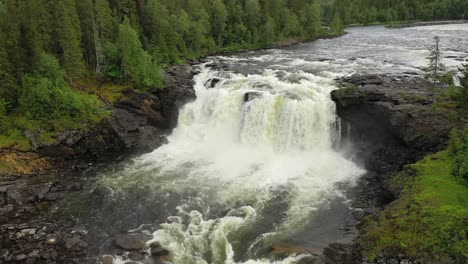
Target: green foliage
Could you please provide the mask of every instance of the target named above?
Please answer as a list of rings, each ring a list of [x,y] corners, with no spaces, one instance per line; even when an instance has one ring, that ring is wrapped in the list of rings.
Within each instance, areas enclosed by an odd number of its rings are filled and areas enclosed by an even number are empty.
[[[127,19],[121,26],[120,24],[119,33],[118,44],[121,63],[121,69],[123,73],[123,77],[127,80],[139,86],[142,90],[158,88],[162,86],[162,80],[160,71],[153,59],[143,48],[138,38],[137,32],[131,27]]]
[[[462,78],[461,83],[462,87],[460,93],[458,97],[458,101],[461,108],[465,117],[468,117],[468,63],[463,65],[463,69],[462,71],[464,75],[464,78]]]
[[[0,134],[8,129],[7,118],[7,105],[8,107],[7,101],[3,98],[0,97]]]
[[[331,32],[336,35],[339,35],[343,33],[344,29],[344,27],[339,15],[337,14],[335,14],[332,20],[331,25]]]
[[[356,24],[365,24],[382,23],[396,21],[421,20],[449,20],[466,19],[468,4],[465,0],[413,0],[409,1],[365,0],[337,0],[333,1],[323,1],[324,5],[323,12],[326,21],[332,21],[334,14],[339,13],[341,19],[345,25]]]
[[[451,133],[451,139],[449,147],[450,154],[453,158],[455,162],[453,170],[453,174],[466,184],[468,184],[468,128],[465,128],[465,130],[459,133],[455,128]]]
[[[449,74],[444,75],[442,74],[445,69],[445,67],[443,63],[442,62],[442,54],[439,47],[439,38],[437,35],[434,39],[435,41],[433,46],[427,59],[429,60],[429,64],[427,68],[426,69],[426,78],[434,82],[439,81],[443,81],[448,82],[446,81],[448,75],[451,80],[451,75]]]
[[[456,159],[447,150],[427,157],[418,163],[408,166],[406,170],[398,176],[394,178],[390,185],[402,190],[401,196],[384,210],[380,216],[371,216],[366,218],[363,225],[359,242],[369,260],[374,261],[378,257],[394,256],[400,254],[404,254],[406,258],[434,263],[464,263],[468,257],[468,247],[466,229],[466,225],[468,218],[468,187],[455,177],[452,173],[456,165]]]
[[[65,129],[72,128],[91,122],[97,122],[107,114],[102,109],[101,104],[96,97],[84,93],[71,90],[66,84],[64,79],[65,73],[61,67],[58,60],[51,55],[44,53],[38,56],[37,61],[34,66],[36,70],[24,76],[22,81],[22,85],[19,89],[19,106],[11,113],[7,115],[6,109],[8,104],[5,99],[0,98],[0,133],[2,134],[0,140],[0,147],[4,147],[15,146],[21,149],[26,150],[30,148],[29,141],[26,137],[26,132],[32,134],[36,142],[43,144],[53,142],[53,137],[57,131],[61,131]]]

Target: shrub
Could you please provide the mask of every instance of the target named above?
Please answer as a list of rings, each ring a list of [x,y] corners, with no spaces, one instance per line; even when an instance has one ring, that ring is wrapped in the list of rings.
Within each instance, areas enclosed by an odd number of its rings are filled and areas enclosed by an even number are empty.
[[[465,183],[468,183],[468,128],[464,128],[466,129],[460,133],[456,130],[453,130],[451,134],[451,140],[449,145],[449,149],[450,153],[454,158],[455,164],[454,162],[453,174]]]
[[[1,97],[0,98],[0,133],[2,133],[8,128],[7,121],[7,103],[5,99]]]

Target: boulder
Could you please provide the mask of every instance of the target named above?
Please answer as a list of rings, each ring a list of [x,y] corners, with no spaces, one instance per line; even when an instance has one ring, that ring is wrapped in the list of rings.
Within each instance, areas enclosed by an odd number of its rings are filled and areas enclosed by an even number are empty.
[[[144,257],[144,255],[137,252],[130,252],[128,255],[128,256],[131,260],[138,261],[143,259]]]
[[[154,256],[158,257],[161,256],[166,256],[170,254],[171,253],[167,250],[161,247],[156,247],[158,248],[151,248],[151,255]]]
[[[113,264],[114,262],[114,260],[112,256],[103,256],[103,258],[102,263],[105,264]]]
[[[203,85],[207,88],[214,88],[216,85],[217,84],[222,80],[218,78],[213,78],[211,79],[210,79]]]
[[[139,250],[144,248],[145,246],[145,242],[140,235],[118,235],[114,240],[115,245],[120,248],[126,250],[130,251],[131,250]]]
[[[262,97],[262,93],[260,92],[255,92],[251,91],[253,92],[247,92],[244,94],[243,101],[245,103],[261,97]]]
[[[325,258],[324,263],[329,264],[333,264],[337,263],[344,264],[353,264],[353,248],[351,244],[332,243],[327,247],[324,250],[324,254]]]

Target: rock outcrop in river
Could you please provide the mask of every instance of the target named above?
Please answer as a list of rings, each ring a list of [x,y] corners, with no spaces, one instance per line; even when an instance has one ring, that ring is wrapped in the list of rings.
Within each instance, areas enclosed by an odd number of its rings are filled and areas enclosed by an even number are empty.
[[[348,77],[342,80],[342,88],[332,92],[332,99],[337,103],[337,114],[341,118],[343,138],[349,140],[365,158],[374,159],[376,153],[385,152],[385,160],[389,163],[393,163],[399,166],[404,163],[415,161],[423,154],[437,150],[447,142],[448,135],[454,123],[453,112],[433,104],[438,96],[446,89],[440,84],[435,85],[422,78],[411,76],[389,76],[365,75]],[[384,166],[370,166],[384,170],[388,169]]]

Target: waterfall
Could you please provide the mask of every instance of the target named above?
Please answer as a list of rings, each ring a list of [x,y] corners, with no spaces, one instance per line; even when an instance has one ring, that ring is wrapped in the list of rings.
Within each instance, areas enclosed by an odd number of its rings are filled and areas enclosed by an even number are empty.
[[[170,196],[176,194],[187,197],[181,201],[174,215],[153,234],[153,241],[157,241],[170,251],[174,264],[231,263],[295,263],[305,255],[292,256],[282,260],[270,260],[263,252],[276,241],[282,241],[301,233],[309,227],[318,209],[326,207],[331,201],[340,197],[345,199],[339,187],[343,182],[351,186],[364,171],[337,153],[333,147],[341,134],[335,112],[335,104],[330,98],[330,92],[335,88],[333,79],[302,72],[290,73],[278,70],[266,70],[262,73],[246,75],[223,71],[218,71],[202,66],[201,72],[195,78],[196,101],[188,104],[181,110],[178,126],[170,137],[167,145],[134,160],[134,164],[121,173],[125,183],[117,181],[118,186],[151,186],[156,192]],[[211,82],[211,78],[219,78],[220,82]],[[214,88],[207,87],[214,83]]]

